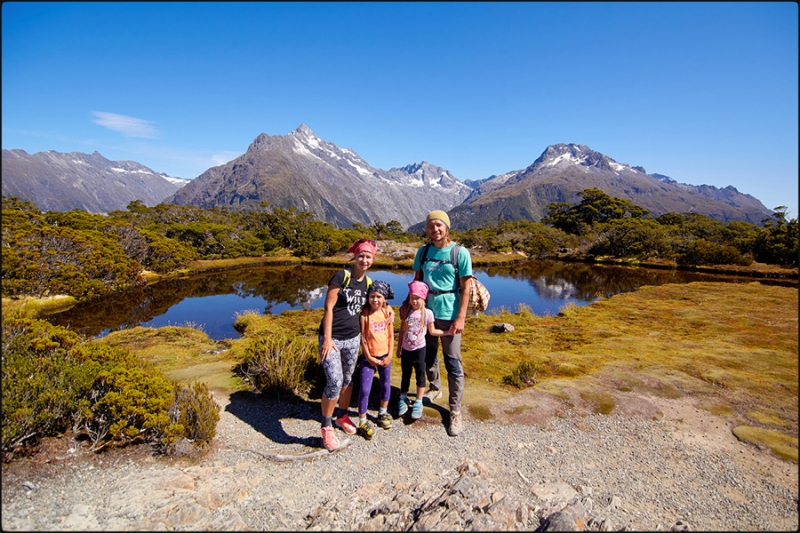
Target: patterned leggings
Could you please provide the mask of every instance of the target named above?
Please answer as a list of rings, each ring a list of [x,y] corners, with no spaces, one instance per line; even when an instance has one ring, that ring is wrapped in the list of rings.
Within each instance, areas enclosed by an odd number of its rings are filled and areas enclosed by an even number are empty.
[[[351,386],[354,372],[360,348],[361,338],[360,334],[355,337],[344,340],[333,339],[334,344],[338,351],[332,350],[322,363],[326,378],[326,383],[323,393],[324,397],[330,400],[337,400],[343,387]],[[324,341],[324,337],[319,335],[319,346],[321,347]]]

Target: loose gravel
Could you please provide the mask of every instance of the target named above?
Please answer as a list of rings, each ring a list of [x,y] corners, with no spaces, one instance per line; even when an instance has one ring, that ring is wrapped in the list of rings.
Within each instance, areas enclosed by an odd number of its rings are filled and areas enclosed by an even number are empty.
[[[378,430],[371,442],[336,430],[340,439],[351,438],[350,447],[317,460],[273,462],[249,450],[286,455],[317,451],[320,445],[318,403],[280,403],[240,393],[220,400],[224,407],[213,447],[198,457],[168,458],[152,456],[143,445],[94,455],[67,438],[52,441],[47,452],[3,466],[2,521],[3,531],[240,530],[305,530],[308,516],[320,507],[340,506],[359,495],[372,494],[376,499],[419,482],[438,488],[458,477],[457,466],[467,460],[480,463],[487,473],[484,482],[519,502],[528,502],[531,508],[547,504],[540,499],[544,487],[567,486],[594,503],[594,509],[611,513],[614,530],[668,530],[672,528],[713,531],[794,531],[798,529],[797,464],[776,459],[767,452],[737,441],[720,420],[703,413],[703,427],[687,426],[685,412],[699,413],[685,400],[658,400],[667,416],[657,420],[642,417],[567,413],[541,424],[502,424],[465,418],[463,435],[450,438],[445,431],[446,409],[426,407],[423,418],[410,424],[396,418],[390,431]],[[532,519],[526,526],[533,531],[539,524]]]

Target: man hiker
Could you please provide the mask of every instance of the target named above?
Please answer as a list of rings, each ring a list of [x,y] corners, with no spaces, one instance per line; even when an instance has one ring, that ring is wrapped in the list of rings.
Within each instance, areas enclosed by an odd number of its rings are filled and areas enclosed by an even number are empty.
[[[457,246],[457,257],[452,257],[453,247],[458,245],[449,238],[450,221],[446,211],[434,210],[426,217],[426,231],[431,241],[417,251],[413,265],[415,280],[425,282],[429,289],[425,306],[433,311],[435,328],[448,332],[446,336],[441,336],[442,352],[448,379],[450,418],[447,432],[451,436],[456,436],[462,432],[461,406],[465,381],[461,353],[461,342],[468,306],[468,298],[461,295],[468,295],[472,276],[472,263],[469,251],[465,247]],[[430,403],[441,396],[441,384],[438,360],[439,337],[426,335],[426,372],[430,387],[425,395]]]

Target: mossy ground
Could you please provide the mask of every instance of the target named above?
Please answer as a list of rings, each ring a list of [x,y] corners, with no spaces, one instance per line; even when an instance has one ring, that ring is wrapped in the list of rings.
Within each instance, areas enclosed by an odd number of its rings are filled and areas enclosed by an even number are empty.
[[[462,351],[467,380],[465,403],[472,417],[488,418],[490,403],[519,389],[502,382],[522,362],[531,362],[536,367],[534,389],[573,403],[576,393],[598,413],[611,413],[631,392],[668,398],[694,397],[699,407],[729,420],[738,438],[769,448],[780,457],[798,460],[798,289],[765,285],[704,282],[644,287],[632,293],[619,294],[584,307],[567,307],[557,316],[535,316],[524,305],[516,312],[504,309],[468,318]],[[315,341],[322,310],[288,311],[280,315],[243,314],[235,321],[244,338],[217,342],[191,327],[134,328],[109,334],[104,342],[125,346],[157,364],[172,378],[182,381],[202,380],[211,388],[226,391],[241,390],[245,386],[233,373],[249,336],[265,330],[280,330]],[[507,322],[516,328],[510,333],[491,333],[491,326]],[[399,364],[393,373],[392,384],[399,387]]]

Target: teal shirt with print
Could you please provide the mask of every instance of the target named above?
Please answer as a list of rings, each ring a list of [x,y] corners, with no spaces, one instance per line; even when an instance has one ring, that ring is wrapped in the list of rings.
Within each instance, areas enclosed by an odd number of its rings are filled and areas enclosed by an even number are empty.
[[[427,259],[423,266],[421,263],[424,246],[418,250],[412,268],[416,271],[422,270],[423,274],[422,281],[426,283],[430,290],[444,291],[459,288],[456,284],[454,267],[450,263],[451,249],[456,243],[452,243],[440,249],[432,244],[429,248]],[[453,320],[457,319],[460,303],[460,296],[459,291],[437,295],[429,293],[426,302],[426,307],[432,310],[436,319]],[[472,266],[471,257],[468,250],[462,246],[459,252],[458,259],[459,277],[465,277],[472,276]]]

